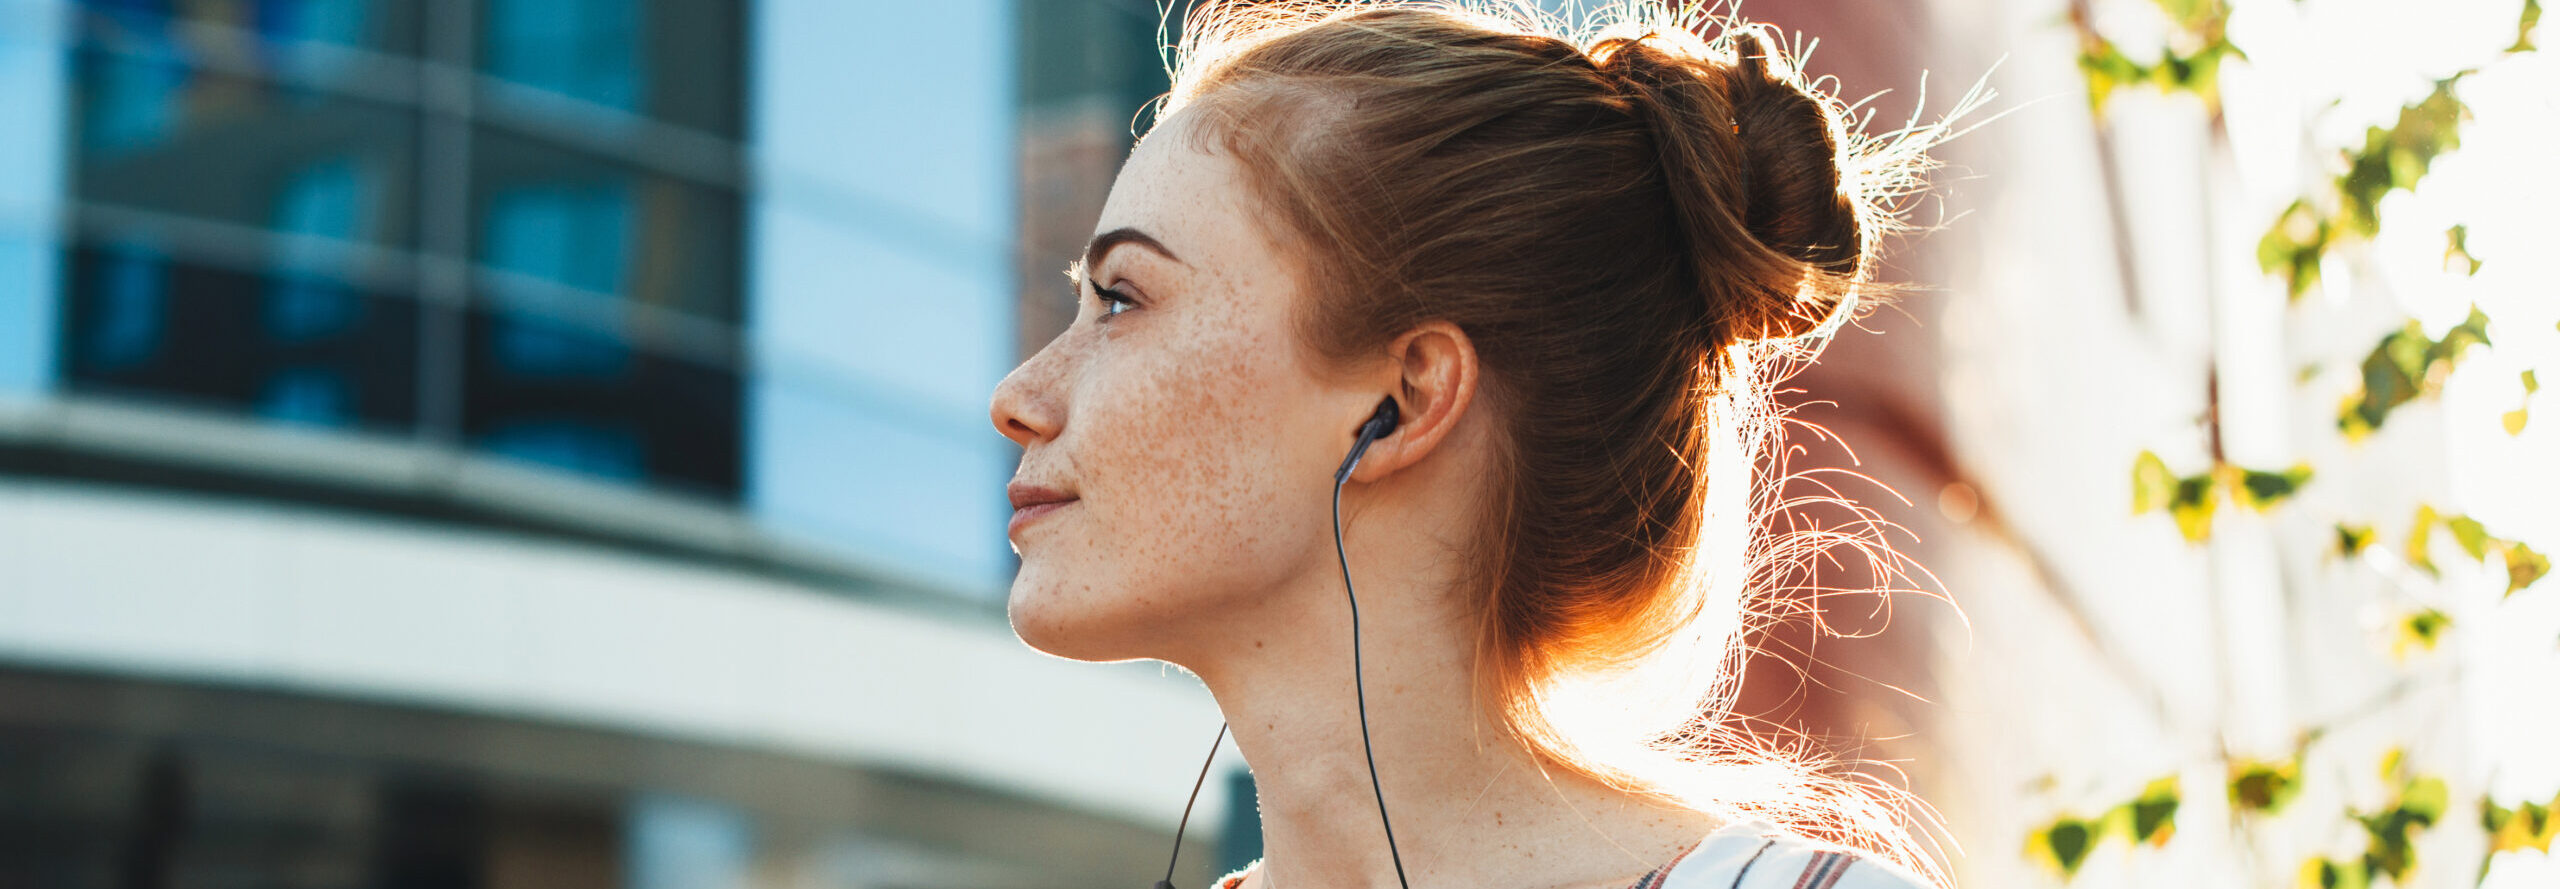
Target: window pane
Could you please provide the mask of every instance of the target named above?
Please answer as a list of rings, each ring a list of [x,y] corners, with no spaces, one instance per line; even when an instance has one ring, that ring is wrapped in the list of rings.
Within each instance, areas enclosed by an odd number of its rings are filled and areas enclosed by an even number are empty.
[[[79,147],[76,187],[81,201],[373,246],[402,247],[410,244],[415,212],[412,181],[416,138],[415,117],[393,108],[191,69],[155,58],[83,50],[78,57],[76,93]]]
[[[715,134],[736,138],[740,128],[740,5],[722,0],[483,0],[478,58],[485,75]]]
[[[85,38],[102,42],[155,44],[188,54],[237,54],[245,59],[256,56],[243,38],[273,44],[309,43],[367,49],[387,53],[415,54],[417,42],[416,8],[411,0],[189,0],[79,0],[81,31]]]
[[[70,251],[70,298],[62,337],[66,375],[75,390],[153,398],[245,412],[277,421],[322,426],[405,430],[414,423],[416,332],[416,303],[403,296],[369,292],[332,280],[290,273],[252,273],[183,261],[148,246],[93,243]]]
[[[474,447],[502,456],[612,480],[641,483],[725,499],[735,496],[738,485],[738,379],[731,370],[675,359],[635,346],[624,332],[525,310],[486,308],[471,313],[469,360],[465,388],[465,435]]]
[[[485,127],[473,143],[475,260],[492,270],[724,321],[737,318],[738,205],[733,192],[641,170],[629,164]]]

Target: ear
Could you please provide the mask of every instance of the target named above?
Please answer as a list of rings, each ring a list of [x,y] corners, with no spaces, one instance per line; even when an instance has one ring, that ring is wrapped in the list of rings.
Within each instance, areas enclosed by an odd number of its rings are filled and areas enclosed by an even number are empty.
[[[1391,342],[1386,355],[1401,416],[1393,433],[1373,443],[1352,476],[1354,480],[1371,483],[1422,461],[1442,444],[1465,415],[1479,387],[1480,367],[1471,339],[1453,322],[1434,320],[1412,329]],[[1376,405],[1373,400],[1360,407],[1362,418]]]

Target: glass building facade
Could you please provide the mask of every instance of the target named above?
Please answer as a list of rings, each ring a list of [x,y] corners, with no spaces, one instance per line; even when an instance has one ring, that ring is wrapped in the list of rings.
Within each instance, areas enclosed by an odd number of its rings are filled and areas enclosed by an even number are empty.
[[[86,4],[72,12],[65,300],[57,352],[64,391],[177,402],[276,422],[370,431],[611,480],[734,502],[741,490],[742,27],[739,6],[713,2],[401,2],[338,0],[185,4],[165,1]]]
[[[1126,884],[1159,867],[1198,757],[1193,732],[1132,739],[1126,725],[1215,726],[1196,684],[1148,670],[1067,666],[1024,651],[1003,626],[1005,483],[1017,450],[986,425],[986,397],[1004,372],[1073,314],[1057,271],[1082,245],[1144,101],[1161,90],[1154,4],[1124,0],[960,0],[938,4],[757,0],[0,0],[0,351],[0,885],[418,887],[1044,886]],[[1213,781],[1191,830],[1184,884],[1251,853],[1251,789]]]
[[[76,3],[11,0],[7,113],[17,132],[6,166],[0,393],[82,405],[145,407],[257,430],[285,427],[409,451],[413,460],[517,472],[660,513],[655,527],[724,525],[678,541],[728,557],[816,559],[834,573],[886,576],[984,602],[1010,572],[1000,488],[1011,448],[984,430],[983,401],[1024,340],[1016,300],[1019,82],[1074,88],[1026,69],[1092,76],[1023,55],[1020,33],[1137,24],[1122,3],[859,4],[693,0],[104,0]],[[410,481],[383,492],[446,509],[490,506],[446,496],[475,484]]]

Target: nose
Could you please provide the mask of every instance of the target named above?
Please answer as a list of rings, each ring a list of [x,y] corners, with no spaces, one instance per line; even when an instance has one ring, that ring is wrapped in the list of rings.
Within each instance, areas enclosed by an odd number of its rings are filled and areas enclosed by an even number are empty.
[[[995,389],[990,402],[990,419],[1002,435],[1026,449],[1033,441],[1054,438],[1063,424],[1064,410],[1057,398],[1055,340],[1006,376]]]

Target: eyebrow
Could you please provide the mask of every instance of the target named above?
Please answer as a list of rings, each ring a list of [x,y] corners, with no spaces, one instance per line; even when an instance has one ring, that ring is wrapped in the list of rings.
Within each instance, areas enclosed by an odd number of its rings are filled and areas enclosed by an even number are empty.
[[[1177,263],[1182,263],[1181,259],[1152,236],[1132,227],[1122,227],[1095,236],[1089,243],[1082,260],[1082,268],[1091,269],[1113,249],[1123,244],[1135,244],[1156,252]]]

